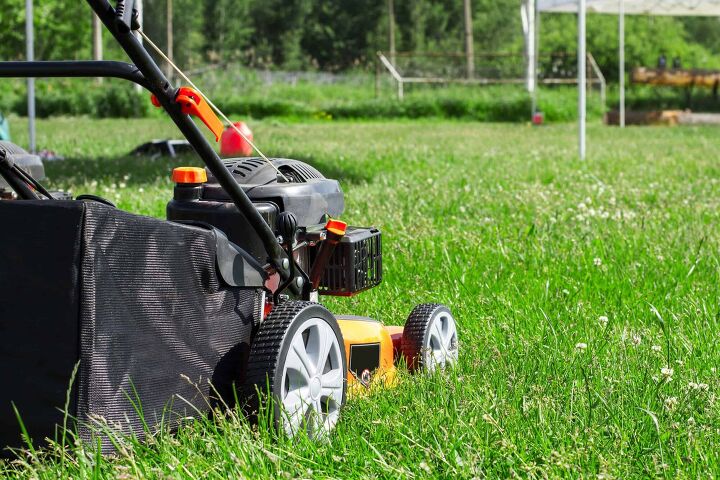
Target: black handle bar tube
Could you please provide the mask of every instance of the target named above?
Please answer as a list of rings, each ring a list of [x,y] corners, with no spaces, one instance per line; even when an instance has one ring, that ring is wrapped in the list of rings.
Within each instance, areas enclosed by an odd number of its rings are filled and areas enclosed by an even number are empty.
[[[132,32],[123,33],[118,30],[113,9],[107,0],[87,0],[87,2],[143,75],[147,83],[146,88],[154,94],[174,122],[201,158],[240,211],[247,219],[260,238],[269,257],[270,262],[284,280],[290,276],[290,269],[283,266],[283,261],[288,259],[273,232],[244,192],[237,183],[218,155],[189,116],[182,113],[179,106],[174,101],[175,91],[158,66]]]
[[[0,63],[0,77],[5,78],[32,77],[113,77],[128,80],[149,89],[149,85],[145,78],[136,66],[128,63],[113,61],[9,61]]]

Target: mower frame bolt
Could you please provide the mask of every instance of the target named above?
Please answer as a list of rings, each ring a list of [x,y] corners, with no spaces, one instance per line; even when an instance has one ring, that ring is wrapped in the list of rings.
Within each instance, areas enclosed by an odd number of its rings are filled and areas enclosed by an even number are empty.
[[[288,269],[290,265],[290,263],[288,259],[286,258],[282,260],[282,268],[284,269]]]
[[[304,279],[301,277],[297,277],[296,276],[295,283],[298,288],[302,288],[304,284]]]

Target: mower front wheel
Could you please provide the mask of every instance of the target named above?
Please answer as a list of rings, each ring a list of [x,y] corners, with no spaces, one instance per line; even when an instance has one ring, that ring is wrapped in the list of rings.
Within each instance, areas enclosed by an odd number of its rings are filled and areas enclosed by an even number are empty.
[[[423,369],[431,371],[437,368],[441,369],[456,363],[458,358],[458,339],[456,322],[451,312],[446,306],[439,304],[420,304],[413,309],[404,326],[402,340],[402,353],[406,360],[408,369],[413,372]]]
[[[298,301],[289,301],[277,307],[261,324],[251,347],[248,367],[243,393],[252,417],[266,419],[271,427],[290,436],[294,436],[304,428],[311,437],[326,435],[334,428],[346,397],[346,379],[347,365],[343,338],[336,319],[327,309],[317,303]]]

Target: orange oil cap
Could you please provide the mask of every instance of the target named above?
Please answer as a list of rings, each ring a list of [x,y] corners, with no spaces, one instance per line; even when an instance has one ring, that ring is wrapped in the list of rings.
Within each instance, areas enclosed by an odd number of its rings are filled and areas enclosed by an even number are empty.
[[[334,234],[341,236],[345,234],[348,225],[344,222],[339,220],[330,219],[327,223],[325,227],[328,231]]]
[[[180,184],[198,184],[207,182],[207,174],[204,168],[194,167],[178,167],[174,169],[173,168],[172,177],[173,182]]]

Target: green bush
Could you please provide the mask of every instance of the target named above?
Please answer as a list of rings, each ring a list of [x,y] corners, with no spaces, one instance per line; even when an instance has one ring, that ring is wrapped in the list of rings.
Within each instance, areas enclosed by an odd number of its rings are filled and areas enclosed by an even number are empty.
[[[152,106],[149,99],[149,94],[136,91],[132,85],[119,85],[111,85],[106,88],[99,88],[94,91],[93,98],[94,106],[95,110],[93,115],[100,118],[116,117],[131,118],[145,117]]]
[[[112,117],[143,117],[148,115],[150,104],[148,95],[136,92],[132,85],[107,81],[100,84],[90,81],[53,80],[36,82],[36,115],[41,118],[62,115],[83,115],[101,118]],[[27,115],[27,92],[23,84],[22,88],[11,89],[0,106],[5,111],[9,111],[22,116]]]
[[[407,89],[404,100],[400,101],[389,91],[385,90],[376,98],[372,89],[358,87],[356,78],[352,83],[327,85],[304,83],[296,85],[276,83],[262,87],[255,85],[242,90],[232,89],[224,84],[215,91],[207,90],[214,102],[233,118],[287,117],[321,119],[370,119],[435,117],[497,122],[526,122],[530,120],[531,99],[522,86],[413,86]],[[37,81],[37,95],[36,110],[39,117],[63,115],[82,115],[99,118],[114,117],[132,118],[149,116],[153,110],[146,92],[138,93],[131,84],[108,79],[100,84],[91,79],[53,79]],[[577,117],[576,96],[577,89],[573,87],[542,88],[539,94],[539,107],[548,122],[571,121]],[[0,111],[26,116],[26,90],[24,81],[8,81],[0,99]],[[628,105],[634,108],[643,102],[670,105],[678,99],[669,95],[663,96],[665,103],[657,102],[654,93],[641,90],[637,98],[628,97]],[[588,99],[589,116],[597,118],[602,110],[594,93]]]
[[[225,98],[220,95],[214,97],[213,101],[223,109],[228,115],[249,116],[257,118],[269,117],[298,116],[300,117],[311,116],[317,111],[307,104],[289,100],[283,100],[273,99],[240,97],[236,96]]]

